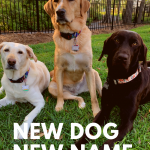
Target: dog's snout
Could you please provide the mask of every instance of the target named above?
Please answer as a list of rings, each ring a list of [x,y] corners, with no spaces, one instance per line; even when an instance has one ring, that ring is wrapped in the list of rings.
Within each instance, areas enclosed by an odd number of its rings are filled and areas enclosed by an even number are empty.
[[[128,59],[128,55],[123,53],[120,53],[118,56],[118,60],[121,61],[127,61]]]
[[[65,9],[60,9],[57,11],[56,12],[59,17],[63,17],[65,15],[66,11]]]
[[[9,58],[8,60],[8,64],[11,66],[15,65],[16,64],[16,60],[12,58]]]

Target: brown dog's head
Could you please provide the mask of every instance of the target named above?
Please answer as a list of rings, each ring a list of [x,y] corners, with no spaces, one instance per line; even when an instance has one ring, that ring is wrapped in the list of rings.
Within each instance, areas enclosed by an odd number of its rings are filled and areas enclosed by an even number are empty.
[[[119,78],[127,78],[137,70],[139,63],[139,61],[143,61],[143,64],[144,68],[147,68],[146,60],[147,48],[143,42],[142,38],[135,32],[124,30],[123,31],[119,31],[114,33],[106,40],[105,40],[102,53],[99,59],[100,61],[104,54],[108,55],[107,62],[108,69],[109,71],[109,75],[116,79]]]
[[[90,3],[86,0],[49,0],[44,6],[45,11],[50,15],[52,22],[55,28],[57,23],[58,27],[60,25],[65,25],[69,23],[73,22],[73,21],[76,17],[78,18],[84,16],[87,12],[90,6]]]

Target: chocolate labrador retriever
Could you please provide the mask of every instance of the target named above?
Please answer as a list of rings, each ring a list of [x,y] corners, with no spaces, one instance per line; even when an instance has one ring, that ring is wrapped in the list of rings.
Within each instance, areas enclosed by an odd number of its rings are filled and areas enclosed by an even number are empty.
[[[101,126],[108,121],[110,113],[113,107],[117,105],[120,109],[121,123],[118,129],[119,133],[117,137],[112,140],[108,140],[101,146],[99,150],[104,150],[104,144],[108,144],[111,150],[112,150],[114,145],[117,141],[121,141],[128,132],[133,129],[133,122],[136,116],[139,105],[144,103],[150,100],[150,69],[147,68],[146,57],[147,53],[147,49],[141,37],[137,33],[130,31],[122,30],[124,31],[119,31],[114,33],[105,41],[102,53],[99,59],[100,61],[104,54],[108,55],[107,59],[108,73],[107,81],[105,83],[102,90],[101,111],[97,115],[93,121]],[[89,140],[84,133],[82,138],[76,143],[76,147],[80,150],[81,148],[81,144],[86,144]],[[142,65],[139,64],[139,61],[143,61]],[[93,128],[91,128],[90,131],[92,135]]]

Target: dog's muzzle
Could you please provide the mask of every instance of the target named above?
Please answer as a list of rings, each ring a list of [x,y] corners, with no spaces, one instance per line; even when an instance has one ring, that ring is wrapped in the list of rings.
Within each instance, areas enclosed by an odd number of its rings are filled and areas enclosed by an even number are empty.
[[[15,69],[16,71],[15,63],[16,65],[16,59],[10,58],[7,60],[7,64],[8,64],[6,69]]]
[[[66,10],[64,9],[60,9],[56,11],[57,17],[57,22],[59,23],[63,23],[68,22],[66,18],[65,17]]]
[[[129,60],[129,55],[124,53],[118,53],[114,58],[113,65],[116,66],[120,67],[118,66],[123,67],[127,68],[129,66],[129,62],[130,58]]]
[[[119,55],[118,53],[117,61],[121,62],[125,62],[124,63],[128,61],[128,57],[129,58],[127,54],[120,53]]]

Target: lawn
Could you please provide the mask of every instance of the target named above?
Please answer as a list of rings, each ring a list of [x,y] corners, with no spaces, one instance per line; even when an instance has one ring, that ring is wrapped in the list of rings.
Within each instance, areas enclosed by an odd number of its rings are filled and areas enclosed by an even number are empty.
[[[77,101],[65,101],[64,108],[61,112],[55,112],[56,99],[51,96],[47,89],[43,94],[45,100],[47,99],[44,109],[40,113],[34,120],[34,123],[46,123],[48,129],[50,124],[54,122],[56,130],[59,124],[60,123],[64,123],[63,128],[61,134],[62,135],[60,140],[56,140],[52,137],[47,141],[44,136],[39,139],[41,140],[13,140],[13,123],[17,123],[22,124],[23,121],[26,115],[34,108],[31,104],[27,103],[22,103],[24,104],[18,103],[13,106],[9,105],[0,109],[0,150],[13,150],[14,144],[18,144],[22,150],[24,144],[45,144],[48,150],[51,144],[55,145],[56,150],[58,149],[59,144],[64,144],[64,148],[68,147],[76,141],[71,139],[71,123],[80,123],[84,127],[85,127],[92,122],[93,118],[91,107],[91,101],[89,93],[82,93],[81,95],[84,99],[86,103],[86,107],[83,109],[79,109]],[[134,129],[124,137],[123,141],[119,143],[122,150],[122,144],[133,144],[131,150],[150,150],[150,103],[144,105],[140,106],[137,116],[134,122]],[[103,83],[105,82],[107,75],[106,56],[99,63],[98,59],[102,51],[103,43],[111,34],[102,34],[98,35],[92,35],[93,61],[93,68],[98,71]],[[54,63],[54,52],[55,46],[53,42],[48,43],[34,45],[30,45],[33,49],[38,59],[39,60],[45,63],[49,70],[49,71],[53,70],[54,66],[53,61]],[[150,50],[150,29],[149,25],[133,29],[131,30],[137,32],[140,34],[149,50]],[[119,108],[114,108],[111,114],[109,122],[113,122],[119,125],[120,121],[119,112]],[[97,146],[101,146],[106,139],[102,134],[98,140],[92,141],[88,144],[86,144],[86,150],[90,150],[92,144],[97,144]],[[2,66],[0,63],[0,78],[3,74]],[[146,59],[150,59],[150,51],[149,51]],[[98,96],[99,105],[101,106],[101,100]],[[4,98],[5,94],[1,94],[0,98]],[[41,127],[39,127],[41,130],[42,131]],[[78,133],[78,130],[75,132]]]

